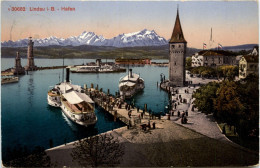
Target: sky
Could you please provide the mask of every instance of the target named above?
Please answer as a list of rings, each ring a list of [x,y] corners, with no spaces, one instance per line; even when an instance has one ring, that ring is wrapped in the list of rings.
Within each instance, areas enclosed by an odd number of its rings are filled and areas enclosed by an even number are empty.
[[[254,1],[198,1],[194,2],[190,1],[111,1],[107,2],[101,1],[65,1],[61,2],[39,1],[2,1],[1,6],[1,41],[13,40],[14,41],[32,36],[34,38],[43,38],[51,36],[66,38],[72,36],[78,36],[84,31],[91,31],[98,35],[102,35],[106,38],[111,38],[119,34],[126,33],[136,32],[144,29],[153,30],[159,35],[163,37],[167,40],[171,37],[176,17],[177,9],[177,4],[179,7],[179,14],[184,36],[187,42],[188,47],[202,48],[203,43],[209,44],[211,27],[213,31],[214,46],[219,43],[223,46],[230,46],[244,44],[249,44],[258,43],[259,39],[259,29],[258,25],[259,19],[258,3]],[[29,11],[30,7],[34,7],[49,8],[54,7],[56,11]],[[68,7],[75,8],[75,11],[61,11],[61,7]],[[13,7],[25,7],[25,11],[12,11]]]

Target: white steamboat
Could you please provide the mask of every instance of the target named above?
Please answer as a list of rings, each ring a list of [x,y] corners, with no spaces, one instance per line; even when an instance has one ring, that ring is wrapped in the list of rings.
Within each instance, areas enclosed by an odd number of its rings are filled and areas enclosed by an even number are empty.
[[[129,69],[129,71],[128,75],[124,76],[125,77],[120,78],[119,82],[119,86],[120,96],[122,96],[124,98],[130,98],[136,94],[138,92],[144,89],[144,80],[138,74],[132,73],[132,69]]]

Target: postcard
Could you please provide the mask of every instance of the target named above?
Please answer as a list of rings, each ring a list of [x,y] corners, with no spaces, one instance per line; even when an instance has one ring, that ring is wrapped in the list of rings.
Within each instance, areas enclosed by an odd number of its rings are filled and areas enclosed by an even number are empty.
[[[259,14],[258,1],[6,1],[2,0],[1,5],[1,146],[2,165],[6,167],[160,167],[221,167],[232,166],[239,167],[259,165]]]

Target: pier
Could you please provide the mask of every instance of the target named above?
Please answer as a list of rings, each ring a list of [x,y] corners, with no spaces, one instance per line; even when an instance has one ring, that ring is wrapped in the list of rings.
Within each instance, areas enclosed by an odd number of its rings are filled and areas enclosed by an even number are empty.
[[[119,93],[116,92],[116,95],[114,96],[109,93],[109,88],[106,95],[103,91],[102,87],[99,91],[98,86],[98,84],[96,88],[93,87],[93,84],[91,84],[91,88],[87,88],[86,84],[84,87],[85,93],[90,96],[95,103],[113,116],[115,121],[118,119],[123,122],[129,127],[135,127],[139,125],[141,127],[145,129],[147,127],[151,128],[151,125],[150,120],[161,119],[161,115],[154,115],[147,112],[147,104],[144,105],[144,109],[140,109],[132,104],[127,104],[121,97],[120,99]]]

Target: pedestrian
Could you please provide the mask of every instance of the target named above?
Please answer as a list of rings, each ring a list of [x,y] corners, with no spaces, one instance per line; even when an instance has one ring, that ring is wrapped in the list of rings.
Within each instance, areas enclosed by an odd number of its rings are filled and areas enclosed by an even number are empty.
[[[153,122],[153,129],[155,129],[155,122]]]
[[[177,115],[178,113],[178,117],[180,117],[180,111],[178,111]]]
[[[175,103],[174,105],[176,110],[177,104]]]
[[[151,128],[150,121],[149,119],[148,121],[148,128],[150,129]]]
[[[188,116],[188,110],[186,110],[186,116]]]
[[[139,114],[139,107],[137,107],[137,111]]]
[[[174,116],[174,111],[172,111],[172,116]]]
[[[141,118],[143,119],[144,112],[141,113]]]

